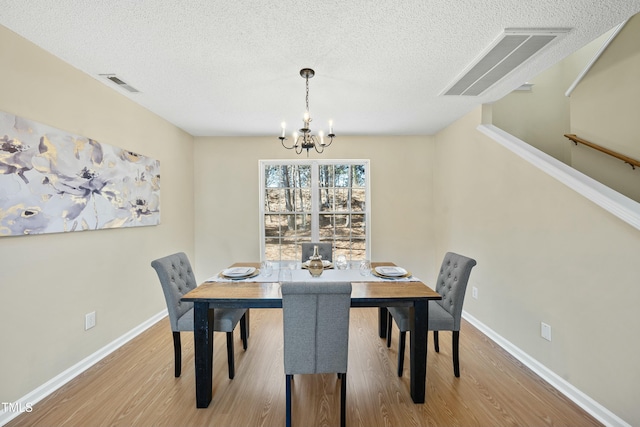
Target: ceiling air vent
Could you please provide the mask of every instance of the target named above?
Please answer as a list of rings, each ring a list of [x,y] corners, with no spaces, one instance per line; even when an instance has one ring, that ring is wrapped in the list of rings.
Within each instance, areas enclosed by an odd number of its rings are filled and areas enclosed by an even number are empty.
[[[134,93],[138,93],[139,91],[125,82],[119,78],[114,74],[100,74],[100,76],[104,77],[116,84],[120,87],[130,92]]]
[[[554,40],[565,35],[571,30],[567,28],[537,29],[525,29],[514,28],[508,29],[489,46],[478,59],[471,64],[441,95],[478,96],[533,56]]]

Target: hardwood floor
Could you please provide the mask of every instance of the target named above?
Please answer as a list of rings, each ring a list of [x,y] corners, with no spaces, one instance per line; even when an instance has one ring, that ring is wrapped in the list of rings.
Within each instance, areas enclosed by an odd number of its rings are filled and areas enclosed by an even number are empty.
[[[181,378],[174,378],[172,341],[168,318],[162,321],[33,407],[33,411],[15,418],[7,426],[281,426],[285,423],[285,382],[282,345],[282,311],[274,309],[252,309],[249,349],[243,352],[238,331],[236,335],[236,375],[234,380],[228,380],[224,334],[215,334],[213,400],[208,409],[197,409],[195,405],[193,343],[192,334],[183,334],[183,369]],[[461,378],[455,378],[452,369],[450,333],[440,332],[440,354],[433,350],[432,334],[429,338],[426,403],[418,406],[412,402],[409,391],[407,350],[404,377],[396,376],[397,348],[397,329],[390,350],[377,335],[377,309],[351,309],[349,363],[347,378],[347,425],[355,426],[599,426],[598,422],[538,377],[465,321],[460,336]],[[339,426],[340,383],[335,374],[327,375],[299,375],[295,377],[292,391],[293,426]]]

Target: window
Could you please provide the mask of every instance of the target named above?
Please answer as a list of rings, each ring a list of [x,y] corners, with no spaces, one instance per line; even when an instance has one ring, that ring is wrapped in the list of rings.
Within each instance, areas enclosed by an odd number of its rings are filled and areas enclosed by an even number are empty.
[[[333,257],[342,254],[349,260],[358,260],[369,258],[370,246],[369,232],[370,228],[369,160],[261,160],[260,165],[260,182],[261,250],[263,259],[272,260],[300,260],[301,254],[300,244],[304,242],[331,242],[333,247]]]

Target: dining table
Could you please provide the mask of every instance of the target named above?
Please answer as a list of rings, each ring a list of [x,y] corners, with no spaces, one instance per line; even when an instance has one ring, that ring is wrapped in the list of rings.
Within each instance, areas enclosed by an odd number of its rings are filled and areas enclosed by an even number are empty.
[[[393,262],[371,262],[371,272],[362,273],[356,269],[339,270],[334,268],[325,270],[319,277],[312,277],[307,270],[299,268],[292,270],[291,280],[295,282],[300,281],[348,281],[352,283],[351,307],[379,307],[378,334],[382,337],[386,336],[387,306],[409,306],[413,315],[411,333],[413,337],[425,337],[410,340],[410,394],[415,404],[425,403],[427,355],[428,301],[441,299],[440,295],[421,281],[408,273],[407,277],[387,278],[374,274],[376,267],[395,266]],[[207,408],[212,400],[213,370],[213,328],[214,310],[220,308],[282,308],[282,298],[277,268],[272,274],[266,277],[262,273],[241,280],[232,280],[220,274],[212,277],[182,297],[182,301],[194,303],[194,344],[196,403],[197,408]],[[230,267],[253,267],[259,273],[260,263],[250,262],[239,262]]]

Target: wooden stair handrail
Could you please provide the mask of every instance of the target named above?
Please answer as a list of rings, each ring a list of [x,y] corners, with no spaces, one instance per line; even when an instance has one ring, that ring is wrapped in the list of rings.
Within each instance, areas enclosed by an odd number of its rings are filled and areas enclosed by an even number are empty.
[[[621,160],[628,164],[635,170],[636,166],[640,167],[640,161],[634,159],[614,151],[585,140],[578,137],[574,134],[564,134],[564,136],[574,142],[575,144],[580,143],[587,146]]]

